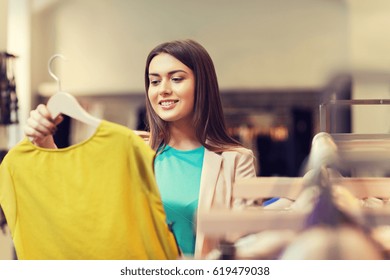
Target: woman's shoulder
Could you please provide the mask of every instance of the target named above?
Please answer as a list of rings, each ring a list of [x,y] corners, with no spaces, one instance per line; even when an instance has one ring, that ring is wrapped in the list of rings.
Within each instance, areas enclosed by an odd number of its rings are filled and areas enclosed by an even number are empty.
[[[247,148],[240,146],[231,146],[233,147],[228,147],[219,152],[215,152],[209,151],[207,152],[217,154],[223,158],[228,159],[234,159],[249,160],[253,160],[255,157],[253,151]]]
[[[139,136],[147,143],[149,142],[150,136],[150,132],[146,131],[137,130],[133,130],[134,133]]]
[[[245,155],[252,156],[254,155],[252,151],[252,150],[249,149],[244,147],[245,146],[231,144],[227,144],[223,146],[218,145],[214,145],[212,141],[208,140],[205,142],[212,147],[217,147],[219,148],[211,149],[209,150],[213,150],[215,151],[210,151],[223,156],[224,155],[232,154]],[[206,149],[208,148],[206,144]]]
[[[222,152],[222,154],[229,153],[234,153],[240,155],[249,156],[253,157],[254,155],[252,150],[241,146],[234,146],[236,147],[231,147]]]
[[[250,149],[243,147],[237,146],[239,147],[234,147],[225,151],[221,154],[224,164],[224,168],[231,169],[236,179],[237,178],[241,178],[250,177],[256,176],[255,163],[255,158],[254,153]]]

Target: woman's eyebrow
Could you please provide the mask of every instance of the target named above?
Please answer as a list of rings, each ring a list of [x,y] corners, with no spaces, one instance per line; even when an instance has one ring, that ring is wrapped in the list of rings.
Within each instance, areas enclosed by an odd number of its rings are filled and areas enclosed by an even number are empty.
[[[169,72],[168,71],[168,75],[170,75],[181,72],[183,73],[187,73],[186,71],[182,70],[173,70]],[[152,76],[160,76],[160,74],[156,73],[150,73],[147,75]]]

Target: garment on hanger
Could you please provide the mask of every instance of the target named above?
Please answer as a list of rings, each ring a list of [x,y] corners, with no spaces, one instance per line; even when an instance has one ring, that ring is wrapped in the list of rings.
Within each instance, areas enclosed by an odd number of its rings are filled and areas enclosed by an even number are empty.
[[[178,251],[174,238],[165,222],[165,215],[153,172],[153,163],[154,153],[141,138],[125,127],[103,120],[91,138],[70,147],[59,149],[46,149],[35,146],[27,138],[11,149],[0,166],[0,203],[5,213],[12,235],[18,259],[174,259],[178,257]]]

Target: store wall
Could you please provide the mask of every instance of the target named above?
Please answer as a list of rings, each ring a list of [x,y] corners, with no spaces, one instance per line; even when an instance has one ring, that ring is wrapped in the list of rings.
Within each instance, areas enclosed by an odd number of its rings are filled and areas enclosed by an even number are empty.
[[[31,82],[31,17],[31,0],[13,0],[8,2],[8,7],[7,11],[8,15],[7,24],[7,52],[8,52],[17,56],[14,65],[14,72],[16,84],[16,90],[18,97],[18,108],[19,124],[12,127],[10,127],[9,141],[10,147],[16,144],[23,136],[23,127],[28,117],[31,106],[32,93]]]
[[[7,46],[7,19],[8,21],[7,12],[8,11],[7,4],[7,0],[0,0],[0,51],[5,51]]]
[[[145,58],[152,47],[161,42],[174,39],[193,38],[204,45],[214,59],[222,89],[241,88],[281,88],[287,87],[315,88],[323,85],[331,73],[338,69],[345,63],[347,54],[347,13],[344,1],[309,0],[284,1],[250,0],[235,1],[215,0],[186,1],[176,0],[154,1],[134,0],[130,1],[118,0],[109,1],[101,0],[59,1],[49,9],[34,15],[34,29],[33,34],[36,38],[33,50],[35,55],[34,68],[37,72],[33,82],[36,92],[42,83],[52,81],[45,72],[48,58],[54,53],[63,53],[69,60],[56,62],[57,72],[61,77],[65,88],[75,93],[97,94],[102,93],[137,93],[143,91],[143,75]]]
[[[386,0],[339,0],[331,1],[323,0],[229,1],[217,0],[209,1],[203,0],[194,2],[174,0],[161,1],[121,0],[106,1],[100,0],[66,1],[46,0],[47,8],[34,10],[32,32],[32,93],[52,93],[56,87],[46,87],[53,82],[47,72],[47,61],[52,54],[59,52],[67,56],[68,61],[56,62],[57,70],[63,81],[63,86],[74,94],[122,94],[139,93],[143,91],[144,60],[149,50],[159,42],[179,38],[193,38],[204,44],[214,59],[222,89],[241,88],[315,88],[323,85],[331,73],[347,64],[353,75],[353,98],[389,98],[390,57],[388,53],[390,46],[390,34],[386,28],[390,23],[390,2]],[[352,124],[354,132],[383,132],[389,129],[385,121],[389,116],[389,109],[384,107],[372,112],[378,121],[373,123],[366,118],[368,109],[354,107]]]
[[[351,67],[354,71],[353,88],[353,98],[358,99],[390,99],[390,31],[387,26],[390,26],[390,2],[386,0],[374,0],[370,1],[360,0],[348,1],[349,18],[350,60]],[[353,115],[353,132],[358,133],[390,133],[390,126],[388,122],[390,118],[390,105],[383,106],[354,106],[352,111]]]

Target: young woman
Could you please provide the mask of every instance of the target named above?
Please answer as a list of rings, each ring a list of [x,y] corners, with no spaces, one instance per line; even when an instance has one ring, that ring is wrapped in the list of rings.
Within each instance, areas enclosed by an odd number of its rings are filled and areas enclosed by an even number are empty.
[[[232,208],[232,188],[235,180],[256,176],[253,152],[244,148],[236,141],[228,135],[225,124],[216,73],[212,60],[206,50],[198,43],[192,40],[183,40],[164,43],[154,48],[147,57],[145,72],[146,103],[147,115],[150,130],[149,144],[156,151],[155,166],[155,173],[168,221],[177,239],[178,244],[184,255],[194,256],[200,259],[216,246],[214,241],[203,236],[196,226],[196,219],[201,219],[196,213],[203,213],[214,207]],[[47,148],[56,148],[52,135],[61,119],[52,120],[46,107],[42,104],[31,112],[25,131],[26,135],[32,138],[35,144]]]

